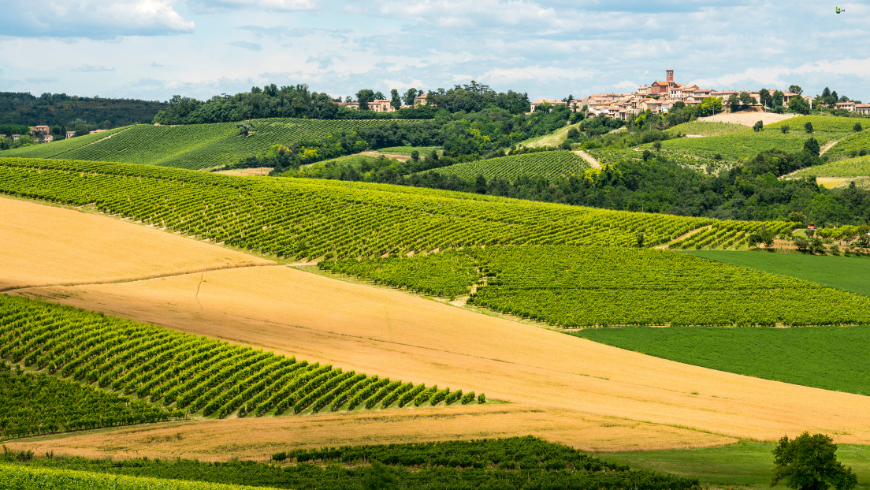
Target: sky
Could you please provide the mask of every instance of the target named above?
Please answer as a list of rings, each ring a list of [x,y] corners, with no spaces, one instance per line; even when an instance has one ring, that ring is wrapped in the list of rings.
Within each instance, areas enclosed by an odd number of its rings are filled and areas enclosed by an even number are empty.
[[[44,0],[34,3],[0,0],[0,91],[166,100],[176,94],[201,99],[247,91],[253,86],[307,84],[311,90],[337,96],[352,95],[364,87],[377,91],[448,88],[475,80],[496,90],[525,92],[532,99],[634,91],[637,86],[664,79],[666,68],[675,69],[675,81],[715,89],[787,88],[796,83],[809,95],[820,94],[826,86],[854,99],[870,103],[870,3],[840,3],[825,1],[553,0]]]

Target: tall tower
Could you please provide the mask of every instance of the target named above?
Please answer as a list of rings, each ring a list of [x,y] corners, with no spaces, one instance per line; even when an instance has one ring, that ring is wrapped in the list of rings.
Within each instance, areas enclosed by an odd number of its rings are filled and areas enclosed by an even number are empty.
[[[674,70],[672,69],[667,69],[666,72],[666,80],[668,84],[668,85],[672,85],[674,82]]]

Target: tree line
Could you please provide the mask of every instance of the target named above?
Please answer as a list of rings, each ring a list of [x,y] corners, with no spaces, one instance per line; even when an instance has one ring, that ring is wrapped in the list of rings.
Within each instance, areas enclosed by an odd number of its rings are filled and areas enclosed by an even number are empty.
[[[45,93],[37,97],[28,93],[0,92],[0,124],[12,124],[30,126],[42,125],[55,126],[75,126],[78,122],[105,129],[137,123],[150,123],[161,108],[162,109],[168,105],[162,102],[131,99],[116,99],[70,96],[63,93],[57,94]]]

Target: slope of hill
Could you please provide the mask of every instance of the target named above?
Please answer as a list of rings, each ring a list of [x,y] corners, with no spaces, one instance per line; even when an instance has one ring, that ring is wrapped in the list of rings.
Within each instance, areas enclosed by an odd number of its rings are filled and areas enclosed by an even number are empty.
[[[860,187],[866,188],[870,187],[870,156],[866,156],[848,159],[835,161],[802,169],[782,177],[784,179],[792,179],[810,177],[815,177],[818,184],[829,188],[838,187],[844,187],[849,185],[853,182]]]
[[[473,179],[482,174],[486,179],[501,178],[512,180],[520,176],[538,176],[550,179],[580,174],[591,166],[583,158],[570,151],[555,151],[539,152],[467,162],[431,170],[428,172],[435,172],[446,175],[455,175],[464,179]]]
[[[645,247],[664,243],[716,220],[605,210],[400,186],[319,180],[236,177],[149,166],[60,160],[0,159],[0,192],[79,205],[94,204],[100,211],[127,216],[213,241],[287,257],[366,256],[477,245],[512,244],[597,244],[615,246],[636,246],[638,233],[645,233]]]
[[[143,164],[192,169],[211,168],[236,162],[242,158],[265,152],[272,146],[321,137],[333,132],[349,131],[389,123],[375,120],[335,120],[269,119],[254,122],[254,131],[247,137],[240,135],[235,123],[168,126],[136,125],[110,138],[84,146],[69,145],[69,150],[55,154],[46,154],[51,150],[40,145],[8,152],[0,152],[0,157],[9,156],[43,158],[58,158]],[[51,147],[54,143],[44,146]]]
[[[122,127],[106,131],[52,142],[47,144],[41,144],[13,149],[0,152],[3,157],[51,158],[61,158],[63,154],[77,150],[100,141],[106,138],[113,136],[119,132],[130,129],[130,127]]]
[[[861,151],[870,152],[870,124],[865,124],[866,129],[862,131],[852,134],[842,139],[825,154],[831,158],[844,157],[854,157],[859,156]]]
[[[680,134],[685,135],[716,136],[744,132],[750,129],[745,126],[740,124],[721,122],[692,121],[675,126],[664,131],[672,135]]]
[[[69,124],[78,118],[92,124],[102,124],[105,120],[116,126],[127,125],[135,123],[147,123],[153,120],[158,111],[168,108],[169,104],[163,102],[128,99],[114,99],[71,96],[64,94],[47,94],[37,97],[29,93],[0,92],[0,123],[13,123],[31,126],[42,125],[56,126]]]

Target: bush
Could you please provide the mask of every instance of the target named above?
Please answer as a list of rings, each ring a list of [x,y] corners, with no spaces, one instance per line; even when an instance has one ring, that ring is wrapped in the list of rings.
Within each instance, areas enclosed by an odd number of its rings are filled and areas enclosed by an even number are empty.
[[[868,155],[868,149],[864,148],[863,148],[858,152],[858,156],[864,156]]]
[[[760,121],[757,121],[753,127],[753,129],[755,132],[759,132],[763,130],[763,122],[759,120]]]
[[[856,122],[853,128],[853,129],[855,132],[859,132],[863,130],[862,126],[860,122]]]
[[[780,129],[783,134],[787,134],[789,132],[790,128],[788,125],[784,125],[780,127]]]
[[[804,126],[806,133],[812,134],[814,131],[813,126],[811,122],[806,122]]]

